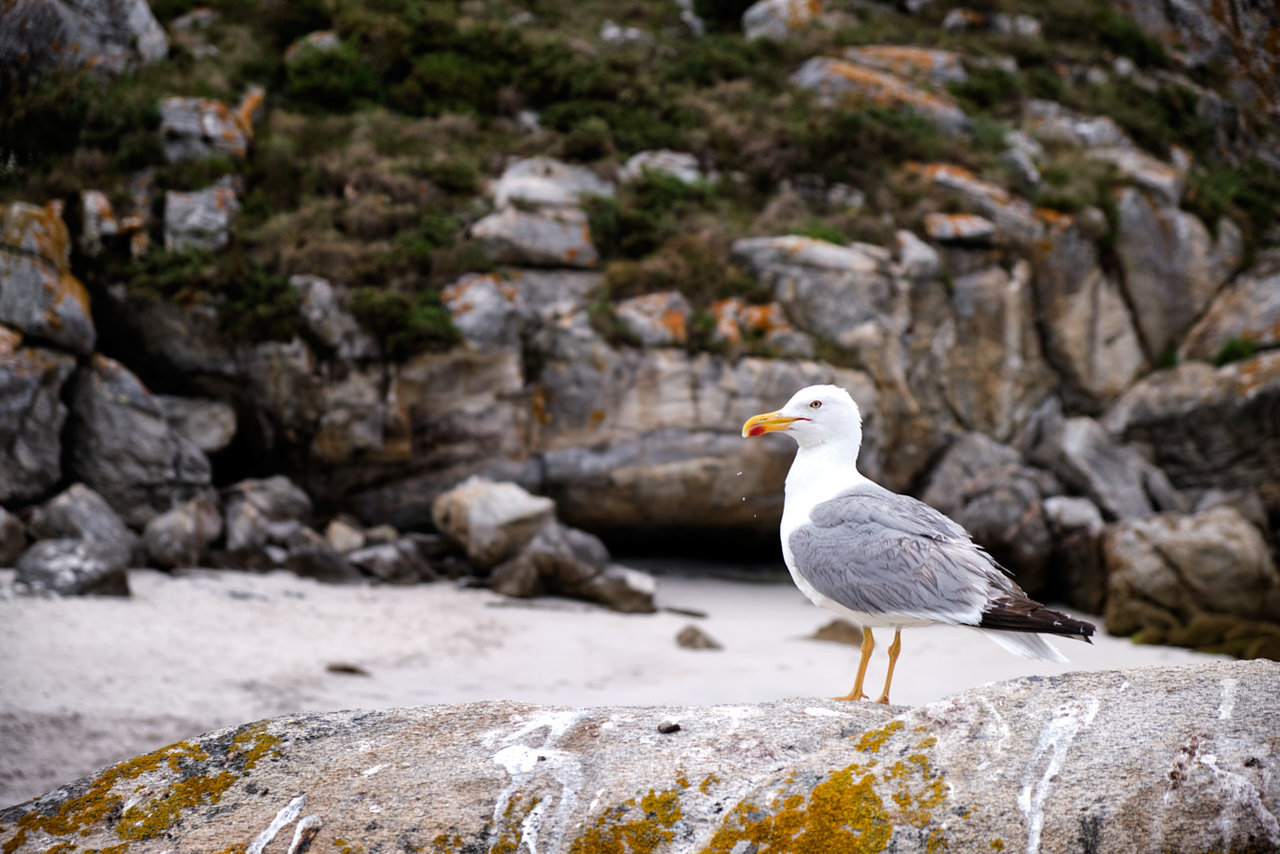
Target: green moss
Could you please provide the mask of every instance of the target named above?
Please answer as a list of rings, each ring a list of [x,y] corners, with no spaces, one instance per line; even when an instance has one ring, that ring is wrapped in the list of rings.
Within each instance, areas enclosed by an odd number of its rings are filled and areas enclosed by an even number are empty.
[[[386,358],[399,361],[417,353],[431,350],[446,349],[456,343],[460,337],[449,313],[440,303],[439,296],[435,291],[425,291],[413,297],[396,290],[367,287],[354,290],[351,295],[351,310],[353,315],[377,340]]]
[[[3,847],[4,854],[11,854],[24,845],[29,833],[38,831],[53,836],[88,835],[96,825],[110,824],[118,814],[114,829],[116,835],[127,843],[151,838],[170,829],[187,809],[204,804],[216,803],[224,792],[265,756],[277,748],[280,739],[266,731],[266,721],[240,729],[231,741],[226,755],[234,768],[211,775],[198,774],[201,764],[209,760],[211,756],[195,742],[180,742],[111,767],[90,783],[85,791],[49,813],[31,812],[19,819],[16,833]],[[139,802],[121,812],[125,800],[115,790],[118,784],[158,770],[165,764],[173,775],[184,775],[144,803]],[[128,844],[103,850],[123,854]]]
[[[652,789],[638,801],[631,799],[608,810],[597,819],[596,824],[572,842],[569,849],[571,854],[649,854],[672,842],[675,836],[674,827],[681,817],[680,790],[672,789],[657,794]],[[638,811],[640,816],[631,818]]]
[[[1222,366],[1234,362],[1247,360],[1256,354],[1258,347],[1256,341],[1247,337],[1233,336],[1223,343],[1214,356],[1212,361],[1217,366]]]
[[[902,729],[904,725],[900,720],[895,720],[877,729],[868,731],[862,735],[856,746],[859,751],[866,752],[878,752],[886,741],[896,732]]]

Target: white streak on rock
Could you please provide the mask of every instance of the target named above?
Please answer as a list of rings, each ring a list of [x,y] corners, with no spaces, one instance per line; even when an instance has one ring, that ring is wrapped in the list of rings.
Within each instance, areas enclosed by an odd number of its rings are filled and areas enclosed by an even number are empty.
[[[297,819],[306,801],[305,793],[295,797],[284,807],[279,810],[269,826],[257,835],[247,849],[245,854],[262,854],[268,844],[273,840],[280,830]]]
[[[1036,746],[1027,762],[1023,776],[1023,786],[1018,796],[1018,804],[1028,821],[1027,854],[1038,854],[1044,820],[1044,808],[1052,781],[1061,769],[1068,748],[1082,727],[1086,727],[1092,722],[1100,707],[1100,699],[1092,698],[1086,702],[1072,701],[1061,705],[1054,709],[1050,719],[1041,729]],[[1049,754],[1037,781],[1036,773],[1045,754]]]
[[[1238,684],[1238,680],[1234,678],[1224,678],[1221,683],[1221,701],[1218,712],[1218,716],[1219,720],[1226,720],[1231,718],[1234,710],[1235,701]]]

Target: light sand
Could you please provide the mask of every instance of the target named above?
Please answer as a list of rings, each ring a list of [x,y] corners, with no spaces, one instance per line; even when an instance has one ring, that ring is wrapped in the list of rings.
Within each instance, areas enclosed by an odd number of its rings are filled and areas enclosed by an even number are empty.
[[[660,578],[659,606],[704,611],[704,619],[673,613],[623,615],[560,599],[518,601],[446,582],[412,587],[334,587],[279,572],[266,575],[202,570],[176,576],[140,569],[129,574],[133,597],[46,599],[12,595],[12,571],[0,571],[0,805],[13,804],[108,764],[211,729],[287,713],[503,699],[561,705],[752,703],[787,697],[838,695],[850,689],[858,648],[808,638],[834,616],[808,603],[789,583],[761,584],[682,576]],[[1031,662],[1012,656],[975,632],[956,628],[906,629],[893,692],[894,703],[918,705],[991,681],[1029,675],[1202,661],[1213,657],[1178,649],[1140,646],[1103,635],[1091,646],[1069,641],[1056,643],[1072,663]],[[678,648],[675,635],[691,622],[724,646],[719,651]],[[891,633],[885,630],[870,668],[867,693],[879,693]],[[368,675],[330,672],[333,664],[355,666]]]

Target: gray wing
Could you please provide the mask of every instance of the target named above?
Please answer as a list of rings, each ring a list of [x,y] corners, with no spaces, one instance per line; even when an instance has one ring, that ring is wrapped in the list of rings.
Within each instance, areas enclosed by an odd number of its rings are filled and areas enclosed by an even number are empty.
[[[1022,593],[959,524],[922,502],[868,482],[817,506],[811,513],[811,522],[792,532],[789,543],[797,570],[819,593],[852,610],[875,614],[894,614],[939,621],[977,624],[991,597]]]

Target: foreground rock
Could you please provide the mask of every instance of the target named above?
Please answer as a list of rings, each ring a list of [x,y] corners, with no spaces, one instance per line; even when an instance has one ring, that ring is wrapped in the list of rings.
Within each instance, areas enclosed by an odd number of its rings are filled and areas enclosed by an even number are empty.
[[[915,710],[804,699],[733,707],[547,708],[502,702],[290,716],[211,733],[117,765],[0,813],[0,840],[6,851],[38,852],[68,843],[88,849],[327,851],[358,843],[363,851],[848,851],[1098,850],[1107,852],[1237,850],[1273,850],[1280,845],[1280,764],[1271,745],[1280,726],[1280,664],[1246,662],[1039,677],[986,686]]]

